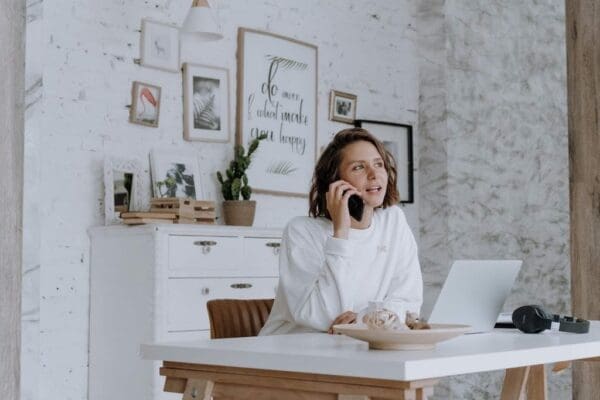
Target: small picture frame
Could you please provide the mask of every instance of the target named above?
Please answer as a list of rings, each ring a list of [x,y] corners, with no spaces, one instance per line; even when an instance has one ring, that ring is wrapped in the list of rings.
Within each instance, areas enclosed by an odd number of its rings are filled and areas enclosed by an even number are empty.
[[[151,127],[158,127],[159,119],[161,96],[161,88],[157,86],[137,81],[134,81],[132,85],[132,99],[129,120],[132,123],[139,124]]]
[[[176,149],[152,149],[150,157],[152,180],[153,197],[160,198],[170,197],[187,198],[198,200],[203,198],[199,168],[196,153],[192,151],[188,151]]]
[[[141,28],[140,59],[140,65],[172,72],[180,72],[179,62],[180,64],[179,56],[179,30],[177,26],[161,23],[143,18]]]
[[[184,115],[184,139],[192,141],[228,142],[230,138],[229,117],[229,73],[227,69],[223,68],[188,63],[184,63],[183,67],[184,73],[183,83]]]
[[[104,193],[105,225],[121,223],[120,212],[141,211],[144,199],[142,168],[141,162],[137,159],[128,159],[109,156],[104,159]]]
[[[330,120],[340,122],[353,124],[356,118],[356,114],[357,96],[352,94],[347,93],[334,90],[331,90],[330,95]]]

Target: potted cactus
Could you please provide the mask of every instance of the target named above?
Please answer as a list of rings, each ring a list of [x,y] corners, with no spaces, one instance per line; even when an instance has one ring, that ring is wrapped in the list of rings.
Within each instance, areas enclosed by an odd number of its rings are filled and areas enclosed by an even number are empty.
[[[221,192],[224,198],[223,207],[223,213],[226,225],[234,225],[251,226],[253,222],[256,208],[256,202],[250,199],[252,190],[248,183],[246,171],[251,162],[252,156],[257,149],[261,140],[266,139],[268,135],[264,134],[250,141],[247,153],[242,145],[237,145],[234,150],[234,159],[230,162],[229,167],[225,172],[224,177],[219,170],[216,177],[221,185]],[[239,200],[241,194],[242,200]]]

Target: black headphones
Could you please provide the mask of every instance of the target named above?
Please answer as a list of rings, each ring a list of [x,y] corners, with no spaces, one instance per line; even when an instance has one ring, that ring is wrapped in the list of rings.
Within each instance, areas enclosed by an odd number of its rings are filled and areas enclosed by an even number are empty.
[[[556,314],[548,313],[542,306],[536,305],[526,305],[515,309],[512,315],[512,320],[516,328],[525,333],[538,333],[551,328],[552,322],[559,322],[559,331],[574,333],[588,333],[590,322],[586,320],[569,316],[562,317]]]

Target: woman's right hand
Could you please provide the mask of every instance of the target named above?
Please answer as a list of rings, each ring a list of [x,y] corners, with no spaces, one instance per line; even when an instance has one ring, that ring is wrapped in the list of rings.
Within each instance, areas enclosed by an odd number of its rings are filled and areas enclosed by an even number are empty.
[[[342,180],[338,180],[330,184],[328,192],[326,194],[327,209],[331,217],[334,229],[334,237],[338,238],[347,239],[349,230],[351,225],[351,219],[348,207],[348,199],[351,195],[359,193],[356,188],[347,182]]]
[[[334,325],[343,324],[352,324],[356,323],[357,313],[355,313],[351,311],[346,311],[335,318],[333,322],[331,324],[328,330],[329,335],[334,333],[333,327]]]

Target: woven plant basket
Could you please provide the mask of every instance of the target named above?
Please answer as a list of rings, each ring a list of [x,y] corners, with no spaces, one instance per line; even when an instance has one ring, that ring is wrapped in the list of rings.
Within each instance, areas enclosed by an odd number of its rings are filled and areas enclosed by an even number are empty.
[[[256,205],[256,201],[252,200],[227,200],[223,202],[223,214],[226,225],[247,226],[252,226],[254,220]]]

